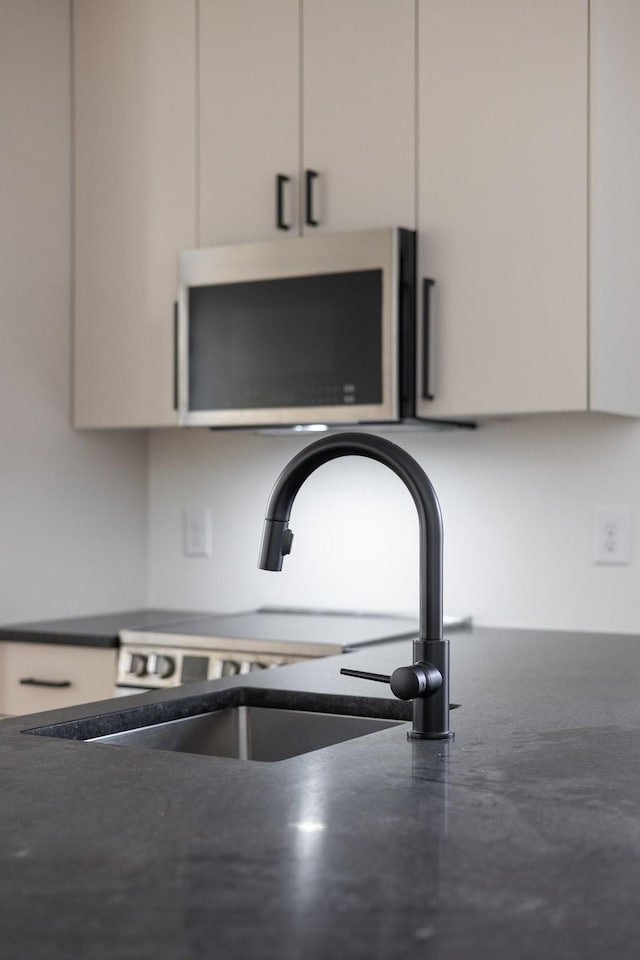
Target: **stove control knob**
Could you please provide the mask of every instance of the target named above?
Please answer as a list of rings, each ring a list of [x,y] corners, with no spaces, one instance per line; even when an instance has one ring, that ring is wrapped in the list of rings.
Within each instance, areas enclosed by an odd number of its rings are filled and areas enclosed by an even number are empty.
[[[175,661],[173,657],[162,655],[156,655],[153,672],[155,676],[165,679],[171,677],[175,671]]]
[[[241,665],[239,662],[230,659],[222,660],[221,669],[221,675],[222,677],[235,675],[240,673]]]
[[[251,672],[259,670],[266,669],[267,668],[267,664],[257,661],[249,661],[249,671]]]
[[[143,677],[147,671],[147,658],[145,655],[137,653],[131,653],[129,659],[128,673],[137,677]]]

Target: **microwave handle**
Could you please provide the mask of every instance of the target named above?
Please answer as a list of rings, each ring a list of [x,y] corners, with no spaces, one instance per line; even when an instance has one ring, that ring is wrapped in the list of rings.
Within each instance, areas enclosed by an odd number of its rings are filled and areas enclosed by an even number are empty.
[[[318,172],[307,168],[305,172],[306,214],[305,221],[307,225],[316,227],[319,226],[319,221],[315,218],[314,211],[314,182],[319,176]]]
[[[178,411],[179,403],[178,363],[179,326],[179,306],[177,301],[174,301],[173,306],[173,409]]]
[[[283,174],[276,174],[276,225],[277,229],[287,231],[291,229],[291,225],[284,220],[284,185],[290,182],[290,177]]]
[[[435,283],[433,279],[427,278],[423,278],[422,285],[422,398],[426,400],[434,400],[434,395],[430,387],[430,355],[431,311],[431,290]]]

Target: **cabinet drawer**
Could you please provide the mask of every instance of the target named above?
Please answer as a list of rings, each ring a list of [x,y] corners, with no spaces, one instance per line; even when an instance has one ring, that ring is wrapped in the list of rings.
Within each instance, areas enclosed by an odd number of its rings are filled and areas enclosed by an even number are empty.
[[[0,644],[0,713],[11,715],[27,714],[107,698],[114,697],[117,652],[115,648],[107,649],[37,643],[8,642]]]

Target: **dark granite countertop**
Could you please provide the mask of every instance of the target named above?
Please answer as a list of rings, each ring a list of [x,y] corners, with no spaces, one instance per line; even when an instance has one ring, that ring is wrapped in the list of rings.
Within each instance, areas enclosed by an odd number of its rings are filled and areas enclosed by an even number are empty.
[[[119,643],[119,631],[123,629],[148,629],[202,617],[208,617],[212,614],[183,611],[156,609],[140,609],[107,614],[4,625],[0,627],[0,641],[15,641],[103,647],[117,647]]]
[[[451,700],[462,705],[452,713],[453,743],[408,742],[404,725],[277,763],[255,763],[26,735],[20,732],[60,721],[80,726],[93,716],[136,709],[149,720],[166,712],[176,693],[162,692],[0,722],[0,826],[0,930],[4,955],[51,959],[88,956],[95,960],[161,960],[299,958],[482,960],[637,958],[640,935],[640,637],[478,628],[451,636]],[[411,658],[410,642],[400,641],[350,654],[179,690],[179,699],[204,702],[222,689],[241,686],[279,691],[292,705],[317,691],[343,695],[355,706],[364,698],[383,707],[389,692],[385,686],[338,675],[342,664],[386,672]]]

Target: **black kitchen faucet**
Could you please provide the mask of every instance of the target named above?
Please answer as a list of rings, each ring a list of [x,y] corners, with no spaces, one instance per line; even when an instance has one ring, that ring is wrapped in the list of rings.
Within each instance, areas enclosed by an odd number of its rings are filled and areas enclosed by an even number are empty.
[[[417,461],[397,445],[383,438],[360,433],[347,433],[319,439],[293,457],[277,479],[268,503],[259,562],[260,569],[281,571],[284,556],[291,552],[293,533],[289,528],[288,523],[294,500],[302,484],[319,466],[335,458],[352,455],[364,456],[384,464],[401,478],[411,493],[418,511],[420,530],[420,613],[419,637],[413,641],[413,665],[397,668],[390,676],[346,669],[340,670],[342,674],[390,683],[392,692],[400,699],[413,701],[413,724],[409,737],[419,739],[451,739],[453,735],[449,728],[449,645],[443,634],[442,590],[443,546],[443,527],[439,503],[431,482]]]

